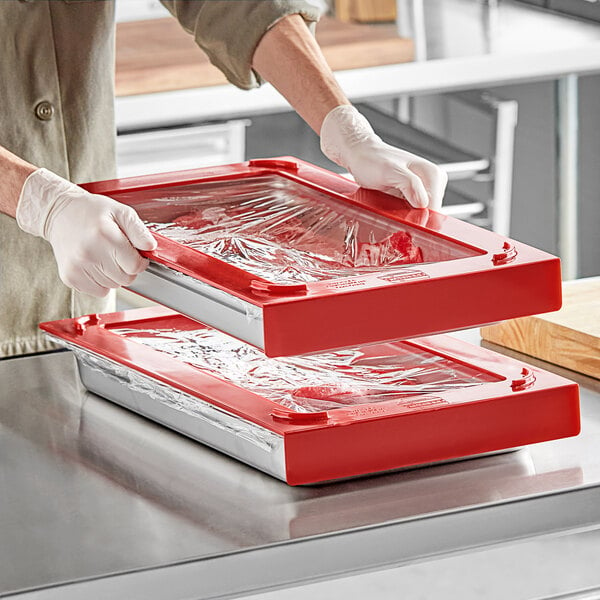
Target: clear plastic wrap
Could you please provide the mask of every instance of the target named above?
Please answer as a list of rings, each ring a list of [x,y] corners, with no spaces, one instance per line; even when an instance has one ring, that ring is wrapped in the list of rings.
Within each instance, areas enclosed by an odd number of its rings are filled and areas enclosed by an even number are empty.
[[[218,331],[207,328],[186,331],[167,329],[120,328],[111,331],[170,355],[211,374],[262,396],[298,412],[314,412],[354,405],[407,398],[418,401],[418,395],[439,393],[498,380],[495,376],[433,353],[409,343],[402,342],[295,357],[271,359],[255,348]]]
[[[162,405],[186,414],[196,419],[200,419],[217,428],[232,434],[249,442],[264,451],[271,452],[280,447],[282,442],[281,437],[276,434],[253,423],[245,420],[236,415],[232,415],[208,403],[115,362],[88,351],[54,336],[48,336],[56,343],[73,351],[78,361],[85,369],[98,372],[104,381],[111,381],[116,383],[155,401]]]
[[[136,210],[152,230],[164,236],[236,266],[273,283],[291,284],[367,274],[422,263],[455,259],[476,254],[472,250],[441,238],[428,237],[422,231],[377,215],[336,199],[330,195],[279,176],[263,176],[231,181],[206,183],[168,188],[168,195],[160,195],[161,191],[119,193],[114,197],[121,200],[136,199]]]

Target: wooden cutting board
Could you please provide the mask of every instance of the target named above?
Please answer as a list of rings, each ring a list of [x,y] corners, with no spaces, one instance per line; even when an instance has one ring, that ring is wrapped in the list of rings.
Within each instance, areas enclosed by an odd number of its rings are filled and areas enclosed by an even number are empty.
[[[596,378],[600,378],[600,276],[563,283],[563,306],[559,311],[511,320],[480,329],[483,339]]]
[[[192,36],[184,31],[175,19],[169,18],[119,23],[116,34],[116,71],[115,75],[116,95],[123,96],[220,85],[228,83],[223,74],[209,62],[208,57],[196,44]],[[323,17],[317,26],[316,36],[328,63],[334,71],[408,62],[413,59],[413,40],[398,37],[395,25],[362,25],[342,22],[330,17]]]

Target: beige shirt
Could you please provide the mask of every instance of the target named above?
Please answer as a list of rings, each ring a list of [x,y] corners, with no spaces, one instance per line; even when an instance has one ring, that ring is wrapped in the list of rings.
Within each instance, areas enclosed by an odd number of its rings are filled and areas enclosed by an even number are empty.
[[[0,0],[0,145],[38,166],[46,168],[76,183],[112,178],[115,174],[114,75],[114,0]],[[42,239],[23,233],[12,218],[0,213],[0,357],[43,351],[53,347],[37,328],[38,322],[112,310],[113,298],[98,299],[70,290],[60,281],[50,245]],[[251,66],[253,52],[263,33],[286,14],[300,13],[308,23],[318,20],[318,10],[308,2],[285,0],[163,0],[165,5],[233,84],[248,89],[260,84]]]

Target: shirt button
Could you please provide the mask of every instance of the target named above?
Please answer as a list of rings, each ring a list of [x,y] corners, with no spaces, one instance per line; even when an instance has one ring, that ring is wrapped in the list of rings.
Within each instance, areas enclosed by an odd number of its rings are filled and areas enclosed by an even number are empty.
[[[42,101],[36,105],[35,110],[35,114],[37,118],[43,121],[47,121],[51,120],[54,114],[54,106],[50,102],[46,101]]]

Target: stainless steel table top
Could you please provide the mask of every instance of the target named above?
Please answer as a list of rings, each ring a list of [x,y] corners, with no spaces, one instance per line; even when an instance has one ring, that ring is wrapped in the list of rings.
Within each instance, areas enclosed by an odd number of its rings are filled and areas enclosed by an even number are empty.
[[[582,383],[583,430],[579,437],[534,445],[512,453],[314,487],[291,487],[86,392],[80,387],[73,355],[65,352],[0,361],[0,595],[28,598],[82,598],[199,598],[220,597],[381,567],[559,531],[574,531],[600,527],[600,382],[571,374]]]

